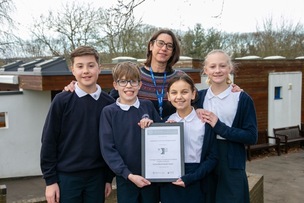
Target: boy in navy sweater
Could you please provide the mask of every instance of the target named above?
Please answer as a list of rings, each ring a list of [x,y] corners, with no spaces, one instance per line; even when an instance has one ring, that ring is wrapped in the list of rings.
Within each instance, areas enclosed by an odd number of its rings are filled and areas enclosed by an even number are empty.
[[[52,203],[58,202],[63,203],[100,203],[105,201],[105,196],[109,196],[111,192],[111,183],[114,176],[101,155],[99,141],[99,125],[100,113],[104,107],[115,102],[113,98],[101,90],[100,86],[96,84],[100,72],[99,55],[94,48],[86,46],[82,46],[73,51],[70,56],[71,60],[71,70],[77,81],[75,92],[62,92],[56,95],[51,104],[44,126],[42,136],[41,159],[41,168],[46,184],[46,189],[45,193],[47,202]]]
[[[118,203],[159,203],[159,193],[157,184],[151,182],[141,176],[141,129],[150,125],[153,121],[160,122],[160,118],[151,101],[147,100],[138,99],[137,95],[141,85],[139,68],[136,64],[129,62],[124,62],[118,64],[113,70],[113,86],[119,92],[119,97],[115,103],[105,107],[102,111],[100,119],[100,139],[102,153],[106,162],[116,175],[117,189],[117,197]]]

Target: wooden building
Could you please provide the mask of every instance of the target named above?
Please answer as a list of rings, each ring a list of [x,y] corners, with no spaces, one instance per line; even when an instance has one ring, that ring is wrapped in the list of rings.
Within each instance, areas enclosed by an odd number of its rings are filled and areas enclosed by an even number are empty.
[[[0,67],[0,165],[5,167],[1,169],[0,178],[40,175],[39,159],[40,143],[42,129],[47,112],[52,99],[56,93],[62,91],[63,87],[71,82],[74,78],[68,68],[65,59],[58,57],[47,60],[37,59],[28,63],[24,63],[19,61]],[[257,115],[259,132],[267,129],[270,134],[272,133],[272,128],[297,125],[304,121],[303,106],[303,80],[304,60],[300,59],[243,59],[234,59],[234,61],[237,65],[237,69],[234,75],[234,82],[243,89],[252,97],[255,104]],[[173,67],[184,71],[192,77],[199,87],[204,87],[204,80],[200,75],[202,67],[202,60],[187,59],[181,60]],[[103,68],[100,74],[98,82],[105,91],[112,89],[112,81],[111,68],[116,64],[102,64]]]
[[[291,100],[288,105],[293,105],[298,102],[300,103],[300,108],[298,114],[300,116],[300,120],[294,121],[290,118],[287,124],[278,124],[282,126],[273,126],[276,127],[282,127],[289,126],[293,124],[297,125],[304,121],[304,113],[303,109],[304,105],[303,92],[303,82],[304,60],[292,59],[277,59],[267,60],[263,59],[253,60],[244,60],[240,59],[234,61],[238,67],[234,76],[234,82],[247,92],[253,99],[255,104],[257,115],[259,132],[268,129],[271,134],[272,128],[269,124],[269,118],[271,118],[269,106],[271,106],[269,102],[273,102],[273,98],[269,95],[273,95],[275,90],[269,88],[271,84],[269,80],[271,74],[285,73],[289,74],[298,73],[301,75],[301,81],[288,81],[288,85],[291,85],[297,82],[300,82],[300,86],[297,91],[293,93],[300,98],[300,101]],[[289,106],[285,105],[284,109],[275,109],[276,112],[282,112],[279,119],[285,119],[288,114],[287,110]],[[290,88],[282,85],[282,88],[286,89]],[[290,115],[293,117],[297,117],[297,115]],[[287,82],[287,81],[280,81],[283,82]]]
[[[253,99],[255,103],[257,113],[259,130],[267,129],[268,123],[268,99],[269,94],[268,90],[269,82],[269,74],[279,72],[303,72],[304,66],[304,60],[298,59],[286,59],[282,58],[276,59],[264,59],[258,58],[256,59],[235,59],[234,61],[237,67],[234,77],[234,82],[248,93]],[[23,90],[52,91],[53,95],[62,90],[62,88],[75,78],[68,69],[65,60],[59,57],[56,57],[43,63],[43,59],[36,59],[31,62],[23,64],[22,61],[17,61],[0,68],[0,75],[10,77],[18,77],[18,84],[10,83],[0,83],[0,91],[7,91],[23,89]],[[202,67],[202,60],[192,59],[180,60],[175,66],[175,68],[181,69],[189,74],[193,78],[196,83],[204,83],[201,79],[200,74]],[[113,64],[103,64],[103,69],[100,74],[98,82],[105,91],[112,89],[112,83],[111,68],[116,64],[112,63]],[[304,121],[304,101],[302,91],[297,93],[301,96],[301,122]],[[302,78],[302,87],[304,81]]]

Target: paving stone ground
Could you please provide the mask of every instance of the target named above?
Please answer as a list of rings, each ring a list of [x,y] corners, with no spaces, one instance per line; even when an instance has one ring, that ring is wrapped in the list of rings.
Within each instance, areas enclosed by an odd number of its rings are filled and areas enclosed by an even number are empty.
[[[253,154],[252,161],[247,161],[247,172],[255,174],[262,174],[264,177],[264,203],[304,203],[304,149],[296,148],[292,148],[288,154],[283,153],[280,157],[274,152],[265,152],[257,154]],[[45,187],[44,180],[39,176],[37,177],[31,177],[8,179],[0,179],[0,185],[6,185],[7,189],[7,196],[6,203],[23,202],[20,200],[27,200],[37,198],[44,198],[44,193]],[[107,203],[116,203],[115,192],[107,201]]]

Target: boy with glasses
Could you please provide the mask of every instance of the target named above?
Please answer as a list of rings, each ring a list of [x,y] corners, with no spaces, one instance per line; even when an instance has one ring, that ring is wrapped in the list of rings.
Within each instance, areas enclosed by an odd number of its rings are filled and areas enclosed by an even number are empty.
[[[141,85],[141,80],[139,68],[136,64],[129,62],[123,62],[118,64],[113,68],[112,73],[114,82],[113,83],[114,88],[118,91],[119,96],[114,104],[109,105],[102,110],[100,121],[100,136],[101,150],[105,160],[109,166],[116,175],[117,189],[117,197],[118,203],[159,203],[159,193],[157,185],[148,181],[148,180],[141,176],[141,128],[146,127],[155,121],[155,122],[159,122],[160,118],[151,101],[147,100],[138,99],[137,95]]]

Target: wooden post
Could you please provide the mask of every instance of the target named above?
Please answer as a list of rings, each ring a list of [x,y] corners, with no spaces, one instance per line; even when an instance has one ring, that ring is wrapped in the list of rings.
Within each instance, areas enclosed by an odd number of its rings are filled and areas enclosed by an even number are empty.
[[[257,174],[247,173],[249,187],[250,195],[250,203],[264,203],[264,192],[263,179],[263,175],[259,174]]]
[[[7,192],[6,185],[0,185],[0,203],[6,203],[6,198]]]

